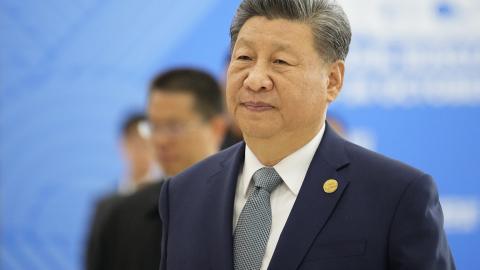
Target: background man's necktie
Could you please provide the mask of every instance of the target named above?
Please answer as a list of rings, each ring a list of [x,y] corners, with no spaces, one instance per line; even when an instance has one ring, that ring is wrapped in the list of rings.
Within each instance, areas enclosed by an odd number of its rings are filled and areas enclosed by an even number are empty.
[[[265,251],[266,246],[270,233],[272,219],[270,201],[270,194],[282,181],[281,177],[277,173],[274,168],[268,167],[263,167],[254,173],[253,177],[254,183],[254,189],[250,194],[246,203],[240,214],[234,234],[234,270],[255,270],[260,269]]]

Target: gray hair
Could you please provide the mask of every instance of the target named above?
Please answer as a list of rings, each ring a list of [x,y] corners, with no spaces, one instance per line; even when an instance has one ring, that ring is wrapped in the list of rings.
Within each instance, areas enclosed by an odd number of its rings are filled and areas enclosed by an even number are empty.
[[[332,0],[243,0],[237,11],[230,28],[231,46],[232,51],[239,33],[246,21],[255,16],[265,17],[269,19],[283,19],[305,23],[311,27],[314,38],[314,45],[316,49],[327,62],[332,62],[338,60],[345,60],[348,53],[351,36],[351,30],[349,22],[346,15],[340,5]]]

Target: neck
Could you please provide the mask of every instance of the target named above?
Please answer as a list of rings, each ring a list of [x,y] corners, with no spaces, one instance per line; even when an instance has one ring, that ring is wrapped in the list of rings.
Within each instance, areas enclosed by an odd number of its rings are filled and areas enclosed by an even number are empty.
[[[280,134],[267,138],[261,138],[248,136],[244,133],[244,138],[246,143],[261,163],[266,166],[273,166],[280,162],[281,160],[298,150],[312,140],[318,133],[322,127],[323,123],[320,126],[298,129],[294,131]]]
[[[192,165],[205,159],[215,154],[219,151],[219,146],[215,145],[206,145],[204,151],[203,151],[196,156],[195,159],[191,160],[193,161],[191,165]]]
[[[215,145],[206,145],[205,151],[197,152],[196,155],[190,156],[190,158],[188,162],[183,164],[184,166],[177,167],[172,170],[165,170],[164,173],[166,177],[172,177],[180,173],[189,167],[207,158],[212,155],[213,155],[219,151],[219,147]]]
[[[138,185],[144,182],[145,182],[146,179],[148,175],[148,171],[142,170],[133,170],[130,175],[130,179],[136,184],[134,185]]]

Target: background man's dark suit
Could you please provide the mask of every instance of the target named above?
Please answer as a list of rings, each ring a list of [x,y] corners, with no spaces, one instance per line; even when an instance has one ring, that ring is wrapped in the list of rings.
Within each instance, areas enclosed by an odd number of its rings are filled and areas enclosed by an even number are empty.
[[[101,269],[98,264],[102,261],[102,257],[104,257],[101,240],[102,236],[101,234],[107,220],[112,210],[118,202],[124,196],[117,193],[112,193],[102,198],[97,202],[94,215],[91,223],[90,230],[87,241],[86,258],[86,263],[85,267],[89,270],[97,269]]]
[[[100,238],[101,249],[103,252],[100,257],[96,258],[96,262],[90,262],[96,267],[89,269],[114,270],[158,270],[160,263],[160,249],[162,225],[158,211],[158,198],[163,182],[161,181],[144,187],[133,194],[120,199],[112,208],[108,217],[101,228]]]
[[[337,270],[414,269],[430,270],[454,269],[453,262],[443,230],[443,218],[436,189],[430,176],[408,166],[357,146],[342,139],[327,125],[323,139],[314,157],[290,215],[280,237],[268,269],[308,269]],[[160,197],[161,216],[164,223],[162,258],[162,269],[216,269],[220,270],[233,269],[232,246],[232,217],[236,183],[244,158],[244,143],[240,143],[194,166],[165,184]],[[336,179],[339,184],[338,190],[331,194],[325,193],[322,186],[327,179]]]
[[[223,108],[222,90],[214,77],[202,70],[189,68],[175,68],[160,73],[153,78],[149,88],[147,112],[148,117],[149,139],[154,151],[158,164],[166,175],[176,175],[185,169],[205,158],[216,153],[224,137],[225,124]],[[159,270],[161,254],[160,250],[162,225],[158,209],[158,203],[162,182],[148,186],[143,186],[134,194],[121,200],[112,210],[100,234],[100,241],[103,245],[98,249],[102,251],[96,270]]]

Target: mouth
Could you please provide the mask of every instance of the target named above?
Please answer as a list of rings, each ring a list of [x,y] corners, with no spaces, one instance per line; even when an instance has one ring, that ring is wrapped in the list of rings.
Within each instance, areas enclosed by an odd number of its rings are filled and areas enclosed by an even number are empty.
[[[274,109],[274,106],[270,104],[262,102],[256,102],[248,101],[246,102],[241,102],[240,105],[251,111],[258,112],[266,111]]]
[[[172,154],[160,153],[162,154],[158,154],[157,157],[158,161],[162,163],[169,163],[174,162],[176,161],[176,157]]]

